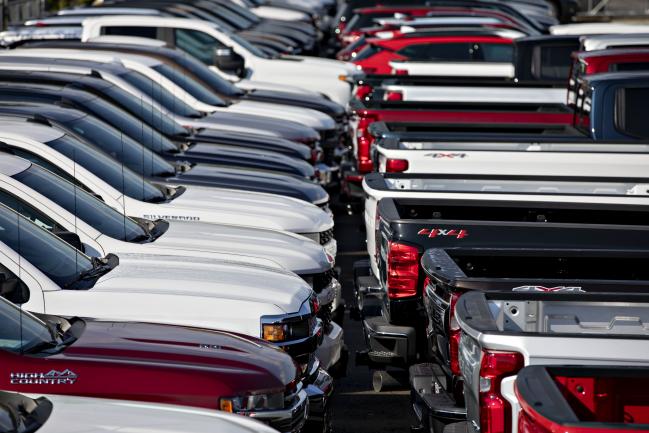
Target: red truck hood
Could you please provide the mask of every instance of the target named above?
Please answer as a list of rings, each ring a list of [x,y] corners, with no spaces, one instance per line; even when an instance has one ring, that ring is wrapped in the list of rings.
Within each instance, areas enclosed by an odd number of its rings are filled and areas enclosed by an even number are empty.
[[[86,320],[85,330],[76,341],[60,353],[47,356],[22,356],[0,351],[0,362],[14,373],[33,375],[24,380],[0,376],[0,389],[22,392],[36,392],[169,403],[217,409],[219,397],[266,391],[283,392],[294,388],[297,372],[296,365],[289,355],[259,340],[231,333],[186,327],[139,323]],[[70,378],[53,384],[43,380],[32,380],[34,374]]]
[[[182,369],[190,369],[197,368],[222,372],[224,368],[249,370],[248,375],[257,372],[264,374],[271,374],[284,384],[291,382],[296,377],[296,367],[290,356],[278,349],[260,340],[233,333],[197,328],[144,323],[99,321],[86,319],[86,328],[80,338],[60,355],[68,359],[109,358],[121,362],[134,361],[138,362],[163,363],[169,367],[175,366]]]

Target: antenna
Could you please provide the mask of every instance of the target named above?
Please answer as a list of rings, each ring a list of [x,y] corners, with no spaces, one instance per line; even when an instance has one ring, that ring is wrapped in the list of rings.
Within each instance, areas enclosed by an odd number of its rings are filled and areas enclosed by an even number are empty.
[[[77,225],[77,187],[76,164],[76,148],[72,146],[73,156],[73,177],[75,182],[73,183],[74,205],[74,226],[75,234],[78,234]],[[75,253],[75,269],[78,273],[79,270],[78,263],[78,256],[79,252],[78,249]]]
[[[125,195],[125,185],[124,162],[124,148],[123,133],[120,128],[120,140],[122,149],[121,150],[121,158],[120,158],[122,174],[122,202],[123,210],[122,208],[123,219],[124,237],[124,241],[126,241],[126,218]]]
[[[22,267],[21,262],[22,253],[21,242],[20,216],[18,212],[16,212],[17,224],[18,231],[17,235],[18,237],[18,278],[21,279],[21,271]],[[19,315],[20,337],[20,354],[23,355],[24,340],[23,339],[23,305],[22,302],[19,306]]]

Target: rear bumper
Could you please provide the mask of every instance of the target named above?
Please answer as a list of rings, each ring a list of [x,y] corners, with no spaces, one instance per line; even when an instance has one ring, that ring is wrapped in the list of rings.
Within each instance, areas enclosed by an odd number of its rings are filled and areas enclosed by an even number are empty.
[[[366,365],[372,368],[384,368],[389,366],[400,367],[406,367],[415,361],[417,355],[416,332],[414,326],[400,326],[389,323],[382,313],[382,290],[380,282],[372,275],[369,269],[369,264],[364,261],[355,263],[355,284],[354,293],[356,301],[355,312],[362,320],[363,328],[367,350],[356,353],[356,365]]]
[[[414,327],[393,325],[386,321],[383,316],[374,316],[363,319],[363,327],[366,343],[368,350],[365,352],[358,352],[356,360],[358,364],[378,368],[391,366],[398,367],[405,367],[415,361],[416,357],[416,332]]]
[[[440,367],[436,364],[427,363],[412,365],[409,370],[411,399],[413,410],[419,422],[418,430],[423,432],[442,433],[447,425],[466,420],[466,409],[457,404],[452,394],[448,393],[445,386],[446,378]]]

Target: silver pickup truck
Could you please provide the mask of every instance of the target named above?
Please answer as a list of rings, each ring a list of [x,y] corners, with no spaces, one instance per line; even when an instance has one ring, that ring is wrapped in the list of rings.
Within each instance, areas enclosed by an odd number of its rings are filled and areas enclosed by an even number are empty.
[[[460,369],[464,378],[464,393],[467,410],[467,421],[463,424],[450,424],[444,431],[466,430],[471,433],[518,433],[518,419],[520,408],[514,385],[517,373],[524,367],[530,365],[554,365],[558,364],[648,366],[649,359],[649,296],[642,294],[599,294],[549,290],[544,292],[481,293],[473,291],[462,296],[458,302],[456,313],[457,321],[462,330],[460,345]]]

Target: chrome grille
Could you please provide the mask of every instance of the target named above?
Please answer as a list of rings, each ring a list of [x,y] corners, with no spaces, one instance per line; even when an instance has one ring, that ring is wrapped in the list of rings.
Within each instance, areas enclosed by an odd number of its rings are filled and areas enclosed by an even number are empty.
[[[320,245],[324,245],[326,244],[334,238],[334,231],[332,227],[331,229],[321,232],[320,233]]]

